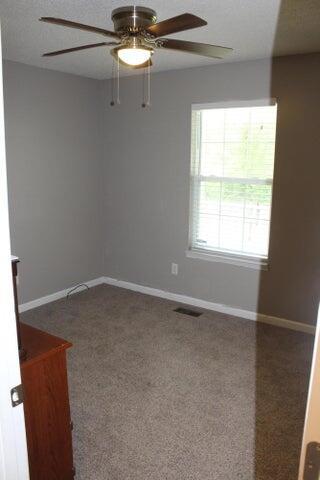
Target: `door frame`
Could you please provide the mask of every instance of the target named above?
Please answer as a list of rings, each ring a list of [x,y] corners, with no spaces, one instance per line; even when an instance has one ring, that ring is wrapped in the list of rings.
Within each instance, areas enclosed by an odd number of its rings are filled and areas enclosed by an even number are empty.
[[[1,341],[0,358],[0,480],[29,480],[27,449],[23,405],[12,407],[11,401],[10,390],[21,383],[16,329],[11,264],[11,257],[9,223],[8,204],[7,179],[5,144],[3,89],[2,54],[1,43],[1,18],[0,21],[0,232],[0,287],[0,335]]]
[[[306,410],[304,427],[300,459],[299,473],[298,480],[304,480],[304,473],[306,458],[306,453],[307,447],[310,442],[316,442],[320,444],[320,304],[319,306],[318,315],[314,345],[311,371],[309,385],[308,397]]]
[[[16,329],[11,264],[11,256],[9,223],[5,139],[3,92],[2,54],[1,37],[1,17],[0,20],[0,233],[0,319],[0,335],[1,341],[0,352],[0,480],[29,480],[28,459],[23,404],[13,408],[11,404],[10,389],[21,383]],[[315,340],[311,373],[300,460],[300,464],[298,480],[303,480],[306,448],[308,443],[312,441],[320,442],[320,306],[318,318]]]

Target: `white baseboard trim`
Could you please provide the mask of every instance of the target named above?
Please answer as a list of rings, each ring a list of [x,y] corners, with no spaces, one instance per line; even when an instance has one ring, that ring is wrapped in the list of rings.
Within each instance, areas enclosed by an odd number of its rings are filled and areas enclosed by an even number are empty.
[[[19,312],[21,313],[31,309],[33,309],[45,304],[49,303],[62,298],[66,297],[69,291],[76,286],[81,284],[77,284],[68,288],[48,295],[28,302],[19,305]],[[80,283],[84,283],[90,287],[93,287],[105,283],[104,277],[100,277],[92,280]],[[78,293],[81,291],[80,288],[74,293]]]
[[[170,292],[125,281],[119,280],[109,277],[103,277],[104,283],[149,295],[162,298],[180,303],[186,304],[209,310],[231,315],[249,320],[256,321],[280,327],[286,328],[311,334],[315,334],[315,327],[313,326],[290,320],[258,313],[251,311],[225,305],[203,300],[196,298]]]
[[[315,328],[314,326],[301,323],[286,319],[258,313],[251,311],[212,302],[180,294],[170,292],[108,277],[102,277],[81,283],[86,283],[90,288],[102,284],[107,284],[153,296],[162,298],[176,302],[194,306],[200,308],[226,314],[253,321],[256,321],[280,327],[286,328],[311,334],[315,334]],[[71,287],[19,305],[19,312],[21,313],[26,311],[54,301],[66,297],[68,292],[75,286]],[[77,293],[82,290],[78,289]]]

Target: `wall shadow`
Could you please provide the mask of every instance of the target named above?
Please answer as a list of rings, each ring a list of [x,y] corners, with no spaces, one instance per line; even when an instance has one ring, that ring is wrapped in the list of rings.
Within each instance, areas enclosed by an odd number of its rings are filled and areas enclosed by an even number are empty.
[[[318,185],[320,169],[314,153],[319,147],[320,103],[320,54],[297,55],[283,58],[278,56],[285,53],[293,34],[301,38],[301,23],[303,2],[299,0],[282,0],[274,42],[274,54],[271,71],[270,96],[278,101],[278,125],[276,147],[273,199],[272,223],[270,235],[270,271],[261,272],[257,312],[310,324],[316,324],[319,296],[320,246],[320,206]],[[255,432],[255,480],[297,480],[313,345],[313,335],[289,330],[258,323],[256,327]],[[296,23],[289,26],[288,17],[295,10],[301,17]],[[314,6],[314,13],[320,22],[320,5],[310,2],[309,7]]]

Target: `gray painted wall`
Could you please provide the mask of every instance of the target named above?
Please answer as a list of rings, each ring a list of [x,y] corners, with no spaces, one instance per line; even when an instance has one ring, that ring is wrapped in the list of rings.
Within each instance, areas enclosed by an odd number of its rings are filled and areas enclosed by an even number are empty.
[[[105,274],[112,277],[228,305],[308,323],[315,323],[319,290],[320,268],[320,197],[319,193],[320,117],[320,54],[278,58],[272,64],[268,61],[255,61],[156,74],[152,76],[152,109],[141,109],[142,78],[138,76],[121,79],[121,105],[111,108],[106,105],[104,124],[105,154]],[[191,104],[237,99],[265,98],[270,96],[277,97],[279,104],[269,271],[260,273],[246,268],[186,258],[185,253],[188,241],[188,225]],[[171,262],[179,263],[179,276],[171,276]],[[109,82],[105,82],[105,95],[109,93]]]
[[[308,323],[315,323],[319,293],[320,263],[320,198],[319,194],[320,114],[320,54],[277,58],[272,64],[268,61],[255,61],[156,74],[152,76],[152,109],[141,109],[142,78],[135,76],[121,80],[121,106],[109,107],[109,82],[102,82],[9,62],[4,63],[5,111],[12,251],[21,257],[19,290],[22,303],[105,274],[112,277],[220,303]],[[188,227],[191,104],[226,100],[264,98],[270,96],[277,97],[279,105],[269,272],[262,272],[224,264],[186,258]],[[179,276],[171,276],[171,262],[179,263]]]
[[[102,273],[103,232],[101,226],[102,161],[101,108],[101,82],[10,62],[4,62],[4,91],[6,136],[12,252],[21,258],[19,293],[20,301],[25,302],[63,289],[84,281],[99,277]]]

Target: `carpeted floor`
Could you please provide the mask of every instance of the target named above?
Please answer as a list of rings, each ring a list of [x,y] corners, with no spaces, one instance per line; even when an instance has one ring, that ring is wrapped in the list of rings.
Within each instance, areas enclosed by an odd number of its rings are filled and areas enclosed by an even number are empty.
[[[265,325],[260,325],[225,315],[206,311],[198,319],[172,311],[177,305],[171,302],[109,286],[99,286],[90,290],[22,314],[23,321],[71,341],[74,345],[68,356],[70,397],[74,429],[74,454],[78,480],[296,480],[313,340],[313,336]]]

